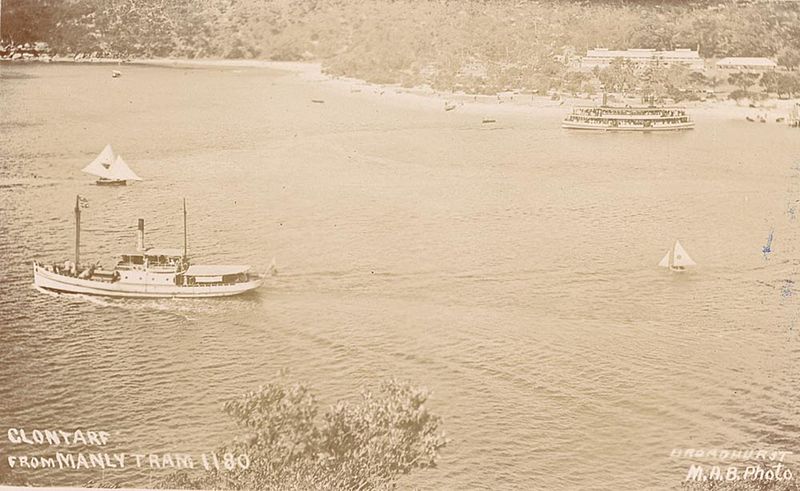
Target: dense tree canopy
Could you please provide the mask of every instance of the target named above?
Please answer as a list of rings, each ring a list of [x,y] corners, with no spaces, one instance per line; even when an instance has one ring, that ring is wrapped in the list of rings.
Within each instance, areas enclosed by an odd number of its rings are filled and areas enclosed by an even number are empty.
[[[598,46],[613,48],[644,47],[671,49],[678,47],[698,48],[704,57],[741,56],[796,56],[800,47],[800,6],[795,2],[526,2],[466,0],[462,2],[395,0],[3,0],[3,37],[20,41],[50,41],[57,49],[104,48],[135,55],[168,54],[208,56],[234,55],[291,58],[302,57],[306,51],[318,58],[336,57],[352,50],[371,51],[400,68],[408,68],[413,59],[429,58],[433,50],[444,56],[477,56],[499,60],[569,47],[579,51]]]
[[[705,59],[729,56],[767,56],[792,69],[800,65],[800,2],[769,2],[726,0],[677,2],[581,1],[550,2],[485,0],[57,0],[3,0],[3,37],[18,42],[46,41],[59,54],[92,53],[116,57],[210,57],[321,61],[327,72],[381,83],[428,84],[437,88],[489,93],[510,88],[543,92],[552,88],[586,92],[592,90],[581,77],[568,74],[569,62],[592,47],[624,49],[636,47],[661,49],[696,48]],[[605,83],[618,87],[630,85],[626,78],[609,80],[620,72],[607,73]]]

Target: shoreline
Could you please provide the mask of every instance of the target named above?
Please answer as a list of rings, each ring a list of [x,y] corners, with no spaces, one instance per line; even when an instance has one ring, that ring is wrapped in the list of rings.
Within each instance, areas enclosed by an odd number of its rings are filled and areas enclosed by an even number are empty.
[[[490,117],[514,114],[531,114],[532,109],[538,112],[568,112],[574,105],[599,104],[602,98],[599,94],[589,97],[559,97],[556,101],[548,96],[514,91],[502,92],[495,95],[477,95],[437,90],[427,86],[403,87],[398,84],[388,85],[377,84],[354,78],[335,76],[324,73],[320,62],[301,61],[297,62],[262,60],[218,60],[212,59],[192,60],[170,59],[152,59],[148,60],[134,60],[129,63],[141,65],[240,68],[264,68],[290,72],[307,81],[318,82],[335,89],[353,94],[362,94],[378,96],[385,100],[415,107],[445,112],[445,107],[453,107],[452,112],[466,112]],[[691,116],[700,116],[704,118],[742,121],[746,122],[748,117],[755,119],[765,115],[767,125],[789,126],[784,122],[778,123],[777,118],[788,118],[792,105],[799,100],[770,98],[763,101],[755,108],[740,104],[732,100],[688,101],[679,105],[692,112]],[[637,102],[631,98],[628,103]]]
[[[514,91],[503,92],[493,95],[479,95],[437,90],[427,86],[403,87],[398,84],[388,85],[377,84],[354,78],[328,75],[323,71],[321,62],[309,61],[282,61],[247,59],[180,59],[172,58],[126,59],[95,58],[83,59],[56,56],[45,59],[3,60],[7,62],[22,63],[38,62],[51,63],[153,66],[157,67],[222,68],[246,68],[267,69],[286,72],[298,77],[305,82],[319,83],[338,91],[355,95],[376,96],[383,100],[417,108],[441,111],[466,112],[487,117],[516,114],[531,114],[531,110],[538,112],[568,112],[573,106],[600,104],[601,94],[588,97],[560,96],[556,99],[548,96]],[[788,118],[791,109],[800,99],[780,99],[771,98],[761,101],[755,108],[732,100],[688,101],[678,104],[691,112],[690,116],[714,119],[745,121],[749,118],[756,119],[763,115],[768,125],[787,126],[786,122],[776,122],[780,118]],[[639,102],[633,98],[627,98],[619,103],[635,105]]]

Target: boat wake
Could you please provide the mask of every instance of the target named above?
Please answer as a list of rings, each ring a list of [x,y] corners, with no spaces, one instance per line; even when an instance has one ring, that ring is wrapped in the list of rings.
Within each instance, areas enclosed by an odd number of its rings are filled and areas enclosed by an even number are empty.
[[[122,304],[122,308],[131,311],[152,311],[171,314],[188,322],[196,321],[196,318],[189,314],[200,314],[212,312],[215,309],[205,308],[196,304],[192,305],[186,304],[181,306],[180,299],[159,299],[150,301],[133,301],[123,300]],[[196,300],[191,301],[196,303]]]
[[[106,300],[100,298],[95,296],[89,295],[79,294],[75,294],[74,297],[79,299],[99,306],[108,307],[114,307],[115,305]]]
[[[62,298],[83,301],[106,307],[111,307],[116,305],[106,300],[96,296],[77,293],[61,292],[57,292],[43,288],[34,284],[30,285],[39,292],[55,298]]]
[[[115,299],[115,306],[130,311],[154,312],[171,314],[188,321],[195,321],[199,316],[218,315],[233,311],[241,312],[248,309],[255,308],[255,304],[246,298],[227,298],[223,301],[218,298],[207,298],[203,299],[181,298],[135,299]]]
[[[219,302],[198,302],[197,299],[154,299],[150,300],[123,300],[122,302],[127,310],[146,310],[172,313],[191,320],[188,316],[190,314],[208,314],[219,310],[218,305],[212,305]]]
[[[61,296],[59,293],[39,287],[35,283],[31,283],[31,287],[41,293],[57,298]]]

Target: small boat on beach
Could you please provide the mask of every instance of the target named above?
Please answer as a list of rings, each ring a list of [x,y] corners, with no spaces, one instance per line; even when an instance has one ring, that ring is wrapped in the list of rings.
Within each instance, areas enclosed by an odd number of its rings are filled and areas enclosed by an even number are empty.
[[[659,267],[667,268],[675,272],[682,272],[686,270],[686,268],[696,266],[696,264],[688,254],[677,239],[674,246],[669,250],[658,264]]]
[[[144,219],[138,220],[137,245],[135,251],[122,254],[114,269],[106,270],[97,264],[80,264],[80,224],[81,208],[86,206],[86,200],[78,195],[75,205],[75,255],[74,262],[68,260],[63,263],[46,264],[37,260],[33,261],[34,284],[39,288],[57,292],[115,297],[140,298],[204,298],[237,295],[258,288],[263,282],[265,276],[252,273],[248,265],[195,265],[190,261],[187,250],[186,208],[184,199],[184,249],[145,248],[144,239]]]
[[[100,178],[95,183],[99,185],[122,186],[127,184],[127,181],[140,181],[142,180],[124,161],[120,155],[115,155],[110,143],[104,149],[92,162],[82,169],[82,171]]]

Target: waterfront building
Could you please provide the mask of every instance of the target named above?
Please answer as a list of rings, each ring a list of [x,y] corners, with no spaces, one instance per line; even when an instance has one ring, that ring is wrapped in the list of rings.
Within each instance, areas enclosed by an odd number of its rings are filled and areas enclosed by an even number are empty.
[[[759,57],[725,57],[716,62],[716,67],[719,69],[731,71],[744,71],[761,72],[775,70],[777,66],[777,63],[767,58]]]
[[[614,59],[627,60],[638,67],[653,66],[683,65],[694,71],[702,71],[705,67],[704,61],[696,50],[686,49],[667,50],[643,49],[611,50],[604,48],[595,48],[587,51],[586,55],[581,61],[581,70],[590,71],[596,67],[602,69],[608,67]]]

